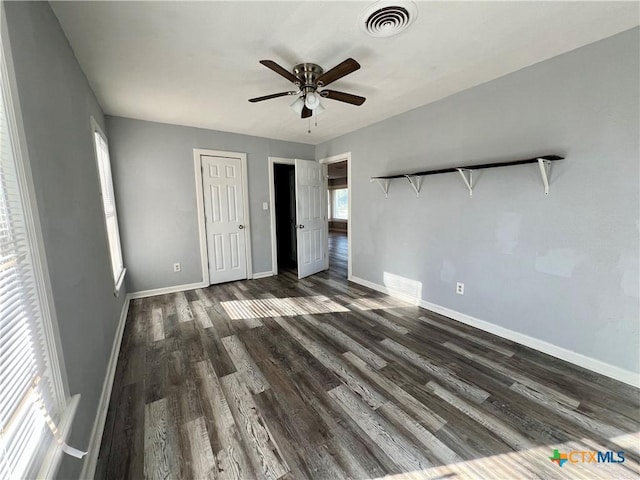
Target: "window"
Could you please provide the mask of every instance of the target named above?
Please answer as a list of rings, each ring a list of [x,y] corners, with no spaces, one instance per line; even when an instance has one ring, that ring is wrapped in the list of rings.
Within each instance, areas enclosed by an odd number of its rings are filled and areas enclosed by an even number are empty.
[[[91,118],[94,132],[94,141],[100,181],[100,185],[106,228],[112,270],[116,293],[120,288],[124,278],[125,270],[123,264],[115,201],[114,191],[111,170],[111,165],[107,141],[94,119]]]
[[[342,188],[338,189],[331,190],[331,218],[335,219],[348,220],[348,189]]]
[[[66,408],[66,397],[53,338],[53,327],[36,233],[28,190],[27,172],[22,161],[13,112],[4,52],[0,51],[1,62],[0,103],[0,404],[0,478],[30,478],[36,476],[48,447],[55,445],[44,415],[50,415],[52,422],[58,422]]]

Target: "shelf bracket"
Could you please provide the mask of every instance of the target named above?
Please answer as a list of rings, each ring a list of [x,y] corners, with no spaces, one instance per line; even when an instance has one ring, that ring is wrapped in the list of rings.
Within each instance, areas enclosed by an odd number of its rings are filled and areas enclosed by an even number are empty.
[[[420,188],[421,188],[422,178],[421,176],[413,175],[405,175],[405,176],[416,193],[416,197],[419,198]]]
[[[549,195],[549,181],[551,165],[551,162],[542,158],[538,158],[538,161],[542,179],[544,186],[545,195]]]
[[[473,179],[472,170],[461,168],[457,168],[457,169],[461,176],[465,184],[469,190],[469,196],[472,197],[473,195]]]
[[[375,178],[371,178],[370,181],[373,182],[375,181],[379,186],[385,194],[385,198],[388,198],[388,192],[390,180],[388,179]]]

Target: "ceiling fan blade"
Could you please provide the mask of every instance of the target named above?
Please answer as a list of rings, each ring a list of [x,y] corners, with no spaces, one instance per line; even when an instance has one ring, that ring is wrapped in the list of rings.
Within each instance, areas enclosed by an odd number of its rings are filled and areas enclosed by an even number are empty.
[[[348,103],[359,106],[365,102],[366,98],[359,96],[347,93],[331,90],[324,90],[320,93],[322,97],[343,102]]]
[[[304,106],[301,113],[301,117],[302,119],[307,118],[312,116],[313,112],[313,111],[305,106]]]
[[[287,70],[275,62],[271,60],[260,60],[259,64],[260,63],[293,83],[299,82],[298,78],[292,73]]]
[[[344,61],[323,74],[317,79],[317,83],[326,86],[335,81],[359,69],[360,65],[357,61],[352,58],[349,58]]]
[[[293,91],[287,91],[289,92],[284,92],[272,94],[254,98],[248,100],[253,103],[284,96],[294,95],[295,94],[299,92]]]

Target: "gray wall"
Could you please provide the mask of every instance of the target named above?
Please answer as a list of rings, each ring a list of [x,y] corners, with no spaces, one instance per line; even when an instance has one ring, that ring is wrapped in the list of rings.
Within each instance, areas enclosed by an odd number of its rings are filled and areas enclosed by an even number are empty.
[[[81,448],[87,447],[96,412],[108,361],[125,295],[114,297],[112,277],[89,117],[93,115],[99,124],[104,124],[103,114],[48,3],[44,2],[22,3],[6,2],[5,9],[30,162],[32,171],[63,351],[71,394],[81,393],[82,397],[74,422],[70,443]],[[60,478],[78,477],[82,462],[65,455],[60,472]]]
[[[352,151],[353,270],[356,276],[384,285],[388,273],[421,283],[421,298],[630,370],[638,371],[638,282],[639,154],[638,137],[639,29],[634,29],[316,147],[241,135],[117,118],[107,118],[130,291],[138,291],[201,281],[200,273],[192,148],[207,148],[248,153],[254,272],[270,270],[269,213],[260,207],[268,199],[267,156],[317,158]],[[52,287],[71,393],[83,394],[70,442],[82,448],[88,444],[124,294],[114,298],[89,120],[91,114],[103,125],[103,114],[51,10],[46,3],[6,3],[5,8]],[[551,195],[545,199],[536,166],[485,171],[480,175],[473,200],[468,197],[460,179],[453,174],[427,178],[419,200],[404,182],[393,182],[387,201],[369,179],[371,175],[479,161],[517,158],[556,152],[569,158],[553,166]],[[77,478],[81,462],[65,456],[59,477]],[[466,283],[465,296],[454,295],[455,281]],[[175,275],[170,268],[174,261],[181,261],[184,271]]]
[[[129,270],[128,283],[130,292],[202,282],[202,277],[196,204],[193,148],[199,148],[247,153],[253,273],[271,271],[270,212],[262,209],[262,202],[269,202],[268,183],[268,156],[292,158],[314,159],[314,146],[230,133],[107,116],[107,122],[117,202],[122,206],[119,211],[119,223],[123,246],[125,264]],[[173,273],[174,262],[181,262],[181,272]]]
[[[638,371],[639,347],[638,297],[639,213],[639,32],[636,28],[317,146],[316,159],[352,151],[352,215],[353,275],[382,285],[394,278],[389,273],[419,283],[423,299],[632,371]],[[370,176],[468,163],[526,158],[547,153],[565,155],[567,159],[553,165],[551,195],[545,198],[537,165],[481,171],[472,199],[456,173],[426,177],[418,200],[406,181],[393,180],[387,200],[377,185],[369,182]],[[455,282],[465,282],[465,296],[455,295]]]

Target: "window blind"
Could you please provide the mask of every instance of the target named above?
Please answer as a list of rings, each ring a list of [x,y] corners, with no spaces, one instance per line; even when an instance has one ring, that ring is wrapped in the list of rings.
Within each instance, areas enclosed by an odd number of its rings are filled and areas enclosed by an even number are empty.
[[[25,192],[21,191],[14,147],[9,126],[4,83],[0,100],[0,478],[25,478],[37,462],[37,456],[43,452],[43,445],[48,445],[52,438],[44,418],[36,402],[41,401],[54,418],[58,418],[59,408],[55,404],[45,339],[31,251],[31,244],[24,210]]]
[[[117,285],[124,270],[118,226],[113,185],[109,152],[107,142],[99,132],[95,130],[95,144],[104,212],[110,253],[111,263],[114,281]]]

